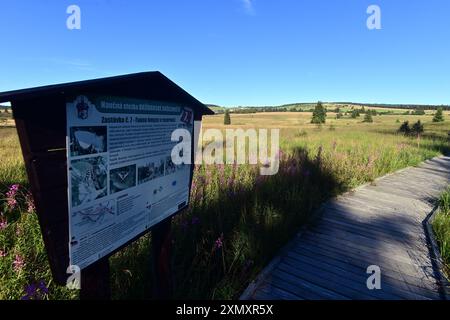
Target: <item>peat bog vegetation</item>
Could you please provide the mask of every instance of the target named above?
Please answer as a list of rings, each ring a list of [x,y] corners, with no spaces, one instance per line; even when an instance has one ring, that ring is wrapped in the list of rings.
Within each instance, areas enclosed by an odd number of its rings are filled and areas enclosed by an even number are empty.
[[[258,176],[259,167],[249,165],[197,166],[194,173],[191,207],[174,218],[172,235],[173,243],[172,267],[174,274],[174,298],[228,299],[237,298],[246,286],[308,219],[311,213],[328,198],[402,168],[416,165],[425,160],[449,151],[448,135],[450,119],[448,111],[444,112],[445,122],[433,122],[433,111],[423,115],[406,115],[402,109],[392,113],[373,117],[373,123],[363,122],[363,117],[353,118],[347,114],[336,120],[335,113],[329,112],[326,123],[321,125],[311,124],[311,112],[279,112],[231,114],[231,124],[226,128],[280,128],[281,163],[279,174],[272,176]],[[27,189],[27,180],[15,128],[0,124],[0,264],[0,299],[77,299],[77,292],[56,286],[52,282],[46,255],[36,216]],[[151,276],[150,236],[145,236],[111,258],[112,275],[111,279],[113,299],[151,298]],[[398,133],[399,125],[407,120],[412,124],[418,120],[424,125],[424,131],[420,139]],[[203,128],[225,128],[222,114],[204,118]],[[446,255],[448,260],[448,230]]]
[[[441,256],[444,263],[445,273],[450,280],[450,185],[445,192],[441,196],[439,202],[439,211],[436,216],[433,222],[433,230],[435,234],[440,250]]]

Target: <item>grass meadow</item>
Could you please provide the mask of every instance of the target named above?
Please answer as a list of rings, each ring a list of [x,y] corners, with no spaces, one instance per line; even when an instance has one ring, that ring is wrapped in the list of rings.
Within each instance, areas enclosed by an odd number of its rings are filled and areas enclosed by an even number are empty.
[[[446,270],[445,271],[447,276],[450,280],[450,185],[449,188],[441,195],[439,203],[439,211],[436,216],[433,222],[433,230],[437,239],[441,254]]]
[[[244,114],[231,114],[231,125],[226,128],[280,128],[282,154],[279,174],[272,176],[258,176],[259,166],[207,165],[195,166],[190,209],[173,218],[172,239],[172,267],[174,278],[174,298],[207,299],[237,299],[242,291],[283,245],[287,243],[318,207],[327,199],[383,175],[408,166],[414,166],[425,160],[449,151],[448,133],[450,129],[450,117],[446,112],[446,123],[433,123],[431,114],[420,116],[404,115],[402,110],[390,115],[373,116],[374,123],[362,123],[363,117],[352,119],[347,116],[338,120],[330,111],[326,124],[319,126],[310,124],[311,112],[291,112]],[[0,229],[0,299],[77,299],[77,292],[53,285],[35,212],[28,192],[26,175],[15,129],[0,125],[0,210],[2,214]],[[147,235],[115,255],[110,259],[112,271],[111,282],[114,299],[151,299],[152,276],[151,271],[151,236]],[[420,140],[396,133],[400,125],[406,119],[411,123],[420,119],[426,130]],[[203,128],[225,129],[222,115],[204,117]]]

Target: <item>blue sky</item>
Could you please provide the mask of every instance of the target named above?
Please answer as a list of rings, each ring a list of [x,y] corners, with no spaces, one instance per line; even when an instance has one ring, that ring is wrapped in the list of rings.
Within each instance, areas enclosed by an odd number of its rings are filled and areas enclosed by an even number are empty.
[[[137,1],[115,0],[33,0],[0,1],[0,91],[145,71],[159,70],[204,103],[213,103],[227,106],[248,105],[274,105],[293,102],[324,101],[346,101],[394,103],[450,104],[450,1],[446,0],[181,0],[155,0]],[[382,30],[370,30],[366,27],[367,7],[376,3],[381,9]],[[77,4],[81,9],[81,30],[67,30],[67,6]]]

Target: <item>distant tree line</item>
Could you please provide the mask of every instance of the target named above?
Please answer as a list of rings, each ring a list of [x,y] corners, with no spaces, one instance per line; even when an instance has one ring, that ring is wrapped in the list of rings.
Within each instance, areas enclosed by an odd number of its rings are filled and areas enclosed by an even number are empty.
[[[412,110],[407,110],[403,113],[406,115],[426,115],[425,110],[436,110],[441,109],[450,111],[450,106],[448,105],[437,106],[425,105],[407,105],[401,104],[397,105],[389,104],[371,104],[345,103],[338,102],[336,103],[326,103],[328,106],[333,105],[337,106],[333,109],[328,111],[339,113],[340,107],[353,109],[349,112],[352,114],[354,110],[357,110],[358,116],[367,112],[372,112],[372,115],[377,115],[392,114],[395,112],[391,110],[381,111],[377,111],[373,109],[367,109],[370,111],[366,111],[365,107],[385,109],[414,109]],[[290,104],[278,106],[262,106],[242,107],[242,106],[231,108],[227,108],[231,113],[240,114],[246,114],[268,112],[314,112],[315,108],[315,105],[310,103],[301,103],[297,104]],[[215,105],[207,105],[208,107],[212,107],[215,111],[216,114],[223,114],[226,109]]]
[[[341,102],[334,102],[330,104],[335,104],[353,106],[359,107],[362,106],[366,106],[374,108],[406,109],[413,109],[432,110],[436,110],[440,108],[444,110],[450,110],[450,105],[428,105],[406,104],[375,104],[367,103],[361,104],[363,103]]]

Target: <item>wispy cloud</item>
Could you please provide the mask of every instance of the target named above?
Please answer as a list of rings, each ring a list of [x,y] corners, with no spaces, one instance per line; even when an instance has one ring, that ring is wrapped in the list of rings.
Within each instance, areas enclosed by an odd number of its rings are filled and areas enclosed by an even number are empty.
[[[254,0],[240,0],[246,13],[250,15],[254,15],[255,13],[254,4]]]

